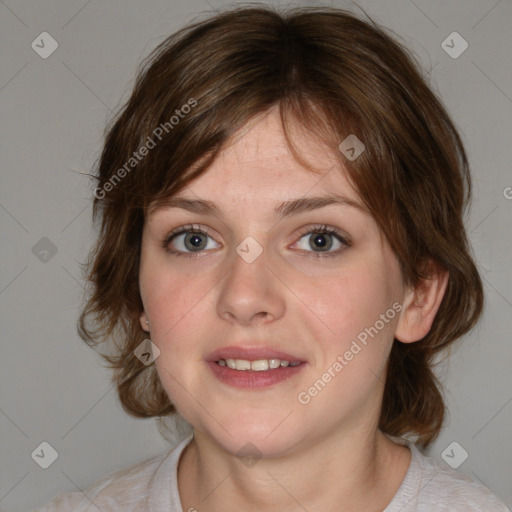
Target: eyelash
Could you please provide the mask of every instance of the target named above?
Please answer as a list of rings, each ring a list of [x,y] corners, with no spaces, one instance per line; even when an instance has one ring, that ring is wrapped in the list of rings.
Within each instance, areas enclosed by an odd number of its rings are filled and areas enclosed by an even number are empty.
[[[319,259],[337,256],[347,247],[351,247],[351,240],[347,237],[342,236],[340,232],[336,229],[326,225],[317,225],[304,228],[299,234],[299,240],[306,234],[320,233],[332,235],[342,243],[345,247],[332,252],[325,252],[305,251],[312,254],[315,259]],[[162,241],[162,247],[169,253],[177,257],[193,258],[201,255],[204,251],[191,252],[187,253],[170,249],[169,245],[172,240],[179,235],[192,232],[202,235],[210,236],[208,228],[197,225],[188,224],[177,228],[169,233]]]

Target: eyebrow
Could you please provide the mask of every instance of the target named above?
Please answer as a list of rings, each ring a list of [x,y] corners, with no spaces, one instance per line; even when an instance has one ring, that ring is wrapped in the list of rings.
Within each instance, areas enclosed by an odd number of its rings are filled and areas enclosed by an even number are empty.
[[[280,203],[274,210],[275,215],[282,218],[322,208],[331,205],[349,206],[360,210],[365,213],[369,213],[368,209],[361,204],[351,199],[337,195],[299,198]],[[155,211],[163,207],[184,209],[193,213],[208,215],[215,215],[221,218],[225,216],[215,203],[209,200],[197,199],[191,199],[180,197],[172,197],[153,209]]]

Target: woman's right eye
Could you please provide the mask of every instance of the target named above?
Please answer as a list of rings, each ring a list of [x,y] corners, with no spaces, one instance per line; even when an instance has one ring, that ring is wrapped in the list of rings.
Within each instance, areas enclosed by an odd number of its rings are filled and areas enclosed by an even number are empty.
[[[195,257],[205,250],[209,250],[219,248],[208,233],[207,229],[203,230],[195,227],[183,227],[170,233],[165,239],[163,243],[165,249],[170,253],[179,257]],[[208,239],[214,243],[209,243]]]

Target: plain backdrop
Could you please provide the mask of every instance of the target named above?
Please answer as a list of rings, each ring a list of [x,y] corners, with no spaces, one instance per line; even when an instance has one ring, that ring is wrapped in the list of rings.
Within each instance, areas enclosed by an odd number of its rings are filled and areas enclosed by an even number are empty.
[[[91,208],[92,182],[87,177],[100,153],[104,126],[120,103],[128,98],[138,64],[154,47],[178,28],[209,11],[235,4],[216,0],[110,0],[5,0],[0,2],[1,73],[0,80],[1,157],[0,221],[2,231],[0,285],[1,343],[0,374],[0,511],[27,510],[47,502],[59,492],[83,489],[108,473],[146,459],[171,448],[160,434],[154,419],[144,420],[130,417],[122,410],[103,362],[76,334],[76,321],[82,300],[81,263],[92,244]],[[429,453],[444,464],[443,451],[454,441],[469,454],[458,470],[482,481],[507,504],[512,506],[512,383],[511,364],[512,273],[509,266],[512,243],[512,129],[512,3],[508,0],[398,0],[358,1],[374,20],[396,32],[417,55],[461,132],[469,154],[474,178],[474,199],[466,224],[486,291],[485,317],[438,372],[445,384],[449,416],[444,430]],[[44,441],[50,444],[59,456],[47,470],[40,467],[31,455]],[[468,48],[455,59],[441,45],[457,31],[456,49],[467,42]],[[325,3],[360,12],[350,1]],[[49,57],[40,56],[55,45],[44,31],[59,45]],[[322,5],[316,2],[294,2],[287,5]]]

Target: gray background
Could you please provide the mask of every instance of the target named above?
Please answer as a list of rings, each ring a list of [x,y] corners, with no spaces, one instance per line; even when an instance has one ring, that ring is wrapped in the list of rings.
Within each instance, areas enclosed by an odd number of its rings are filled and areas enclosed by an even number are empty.
[[[2,69],[0,78],[1,152],[0,222],[2,230],[0,286],[1,341],[0,376],[0,510],[27,510],[48,501],[59,492],[83,489],[106,474],[169,449],[154,420],[138,420],[123,413],[101,359],[78,338],[75,325],[82,298],[80,262],[84,260],[93,238],[90,216],[92,183],[86,175],[99,155],[103,129],[113,110],[128,97],[138,62],[164,38],[205,11],[229,5],[219,0],[141,1],[56,0],[44,1],[0,1]],[[474,202],[466,223],[484,282],[487,300],[484,319],[439,370],[446,387],[450,414],[446,427],[430,453],[444,464],[441,454],[455,440],[470,454],[458,470],[481,480],[510,506],[512,502],[511,473],[512,377],[509,369],[511,360],[512,274],[510,267],[512,208],[511,138],[512,100],[512,1],[406,0],[362,1],[358,3],[378,22],[398,33],[431,73],[432,87],[439,92],[462,134],[469,153],[475,182]],[[48,59],[42,59],[30,45],[44,30],[50,33],[60,46]],[[30,455],[45,440],[58,451],[58,459],[47,469],[41,469]],[[440,45],[455,30],[470,44],[467,50],[455,60]],[[337,1],[332,5],[355,9],[351,2]],[[50,243],[40,238],[47,237],[58,250],[52,255]]]

